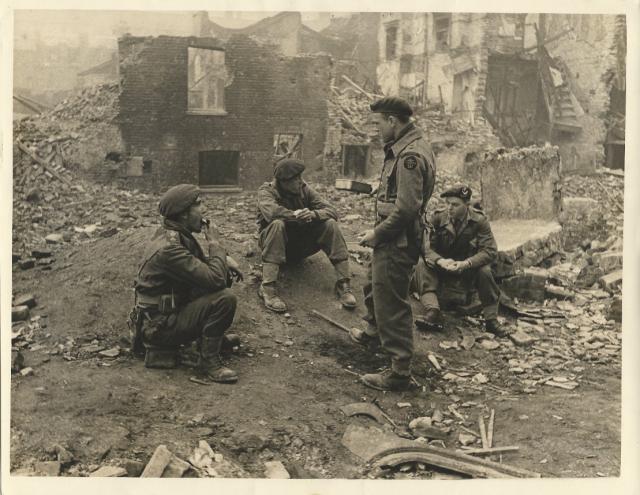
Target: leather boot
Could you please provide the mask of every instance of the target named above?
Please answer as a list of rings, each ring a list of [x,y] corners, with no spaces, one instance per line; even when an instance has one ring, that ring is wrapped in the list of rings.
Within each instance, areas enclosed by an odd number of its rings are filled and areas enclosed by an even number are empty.
[[[384,391],[404,391],[410,386],[410,376],[400,375],[391,370],[385,370],[384,372],[373,374],[366,374],[361,377],[362,384],[374,389]]]
[[[237,382],[238,377],[236,372],[224,366],[220,357],[220,351],[223,335],[209,337],[204,335],[201,339],[200,352],[200,358],[198,364],[198,368],[199,374],[212,381],[220,383],[233,383]]]
[[[497,319],[489,319],[485,321],[485,327],[488,332],[493,334],[499,337],[505,337],[509,335],[509,334],[500,324]]]
[[[349,334],[352,341],[359,345],[363,346],[369,350],[374,352],[381,347],[379,335],[373,335],[365,330],[358,328],[354,327],[350,329]]]
[[[349,279],[343,279],[337,281],[335,287],[335,291],[338,298],[343,307],[347,309],[352,309],[356,307],[357,303],[355,296],[354,296],[351,288]]]
[[[417,327],[422,330],[443,330],[443,324],[442,315],[439,309],[431,307],[426,309],[423,315],[416,317],[415,322]]]
[[[278,295],[277,290],[276,283],[272,283],[266,284],[262,283],[259,288],[258,293],[259,297],[263,299],[266,308],[277,313],[282,313],[287,310],[287,306]]]

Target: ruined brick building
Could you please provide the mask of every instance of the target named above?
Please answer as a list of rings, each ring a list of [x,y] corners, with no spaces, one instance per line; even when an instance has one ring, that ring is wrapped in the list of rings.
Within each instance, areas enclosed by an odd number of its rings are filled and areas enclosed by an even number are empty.
[[[322,153],[326,133],[327,103],[332,62],[328,55],[286,57],[274,47],[262,44],[241,33],[226,40],[196,37],[123,37],[119,41],[121,86],[119,124],[127,154],[132,157],[127,174],[132,185],[157,188],[182,182],[198,183],[205,188],[255,188],[272,176],[274,159],[281,155],[298,156],[313,165],[315,158]]]
[[[378,82],[385,94],[401,94],[420,107],[437,106],[456,120],[475,126],[480,118],[486,119],[506,146],[524,146],[548,141],[559,146],[564,170],[584,171],[604,162],[605,144],[611,149],[607,163],[613,164],[624,145],[619,135],[612,138],[609,126],[611,107],[624,108],[620,73],[624,71],[626,49],[624,17],[604,15],[485,14],[453,13],[383,13],[378,35],[379,49]]]

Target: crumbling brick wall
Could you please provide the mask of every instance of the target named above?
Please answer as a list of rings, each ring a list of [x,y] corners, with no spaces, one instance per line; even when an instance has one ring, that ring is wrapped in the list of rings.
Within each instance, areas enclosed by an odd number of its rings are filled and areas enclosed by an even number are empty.
[[[574,33],[548,44],[548,50],[552,57],[559,57],[567,66],[570,86],[585,113],[577,118],[583,130],[574,137],[561,138],[555,141],[559,147],[563,162],[564,171],[587,172],[604,163],[604,144],[606,137],[606,115],[609,110],[611,82],[604,77],[609,70],[616,66],[615,33],[616,15],[559,15],[549,16],[547,37],[550,37],[562,31],[569,25],[574,28]]]
[[[272,176],[274,133],[303,133],[302,158],[312,165],[323,152],[327,115],[327,100],[332,63],[329,56],[285,57],[275,47],[260,44],[245,35],[234,35],[226,43],[212,38],[178,37],[137,38],[125,37],[119,41],[122,85],[119,122],[129,155],[139,155],[153,162],[152,181],[160,187],[183,182],[198,182],[198,152],[208,150],[239,151],[239,186],[253,189]],[[225,50],[225,61],[229,74],[224,98],[227,115],[193,115],[187,113],[188,51],[189,46]]]

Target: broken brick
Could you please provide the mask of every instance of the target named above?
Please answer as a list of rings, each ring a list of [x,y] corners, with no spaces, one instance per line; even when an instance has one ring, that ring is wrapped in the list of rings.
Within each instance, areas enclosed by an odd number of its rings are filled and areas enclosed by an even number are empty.
[[[612,292],[621,286],[622,282],[623,272],[621,269],[616,271],[608,274],[600,278],[599,281],[600,286],[605,290]]]
[[[61,463],[57,461],[45,461],[43,462],[37,462],[34,467],[36,475],[41,476],[59,476],[61,469]]]
[[[159,445],[142,473],[140,477],[161,477],[165,469],[171,460],[173,456],[172,452],[164,445]]]
[[[103,466],[98,469],[90,474],[90,477],[123,477],[127,475],[127,470],[121,467],[115,466]]]
[[[20,269],[25,270],[33,268],[35,265],[35,260],[33,259],[27,259],[18,262],[18,267],[19,265]]]
[[[517,329],[514,333],[509,334],[509,338],[513,341],[514,344],[524,347],[533,344],[537,340],[526,333],[520,329]]]
[[[621,269],[623,265],[623,252],[605,252],[603,253],[594,255],[593,258],[595,263],[600,267],[604,274],[612,273],[614,270]]]
[[[49,244],[58,244],[63,242],[63,236],[60,234],[50,234],[45,237],[45,241]]]
[[[162,474],[162,478],[181,478],[190,468],[190,464],[174,455],[173,455],[170,461],[167,465]]]
[[[269,461],[265,463],[265,477],[271,479],[290,479],[290,475],[284,466],[281,461]]]
[[[26,306],[30,309],[35,307],[37,303],[36,302],[35,296],[31,294],[27,294],[17,298],[14,302],[15,307],[16,306]]]
[[[12,307],[11,314],[12,321],[23,321],[28,319],[30,314],[29,307],[25,305],[16,306]]]
[[[39,249],[33,249],[31,252],[31,256],[36,259],[47,258],[52,256],[52,252],[51,250],[38,248]]]

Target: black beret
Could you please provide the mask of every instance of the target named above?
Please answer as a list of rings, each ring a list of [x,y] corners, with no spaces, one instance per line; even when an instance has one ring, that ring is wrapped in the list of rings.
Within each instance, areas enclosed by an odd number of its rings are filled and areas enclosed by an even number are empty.
[[[293,178],[301,174],[305,170],[305,166],[303,162],[299,160],[293,159],[283,159],[276,163],[274,171],[274,177],[278,180],[288,180]]]
[[[413,115],[413,110],[407,101],[401,98],[395,97],[385,97],[370,104],[371,111],[375,113],[380,113],[395,114],[409,116]]]
[[[172,217],[181,213],[187,209],[198,200],[200,192],[199,188],[197,186],[190,184],[181,184],[172,187],[164,193],[159,202],[159,212],[164,217]]]
[[[457,184],[443,192],[443,193],[439,196],[443,198],[448,197],[457,197],[464,200],[470,200],[472,193],[471,189],[467,186],[462,184]]]

